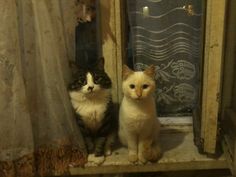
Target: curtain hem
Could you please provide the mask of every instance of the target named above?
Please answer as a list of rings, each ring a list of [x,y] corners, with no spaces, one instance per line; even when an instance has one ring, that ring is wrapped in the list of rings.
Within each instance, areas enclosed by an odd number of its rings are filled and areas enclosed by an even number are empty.
[[[73,166],[83,166],[86,162],[86,154],[78,147],[66,145],[59,148],[55,148],[46,146],[45,147],[41,147],[33,154],[26,155],[20,158],[13,161],[0,161],[0,177],[34,177],[36,174],[40,176],[49,176],[54,174],[61,175],[69,173],[69,167]]]

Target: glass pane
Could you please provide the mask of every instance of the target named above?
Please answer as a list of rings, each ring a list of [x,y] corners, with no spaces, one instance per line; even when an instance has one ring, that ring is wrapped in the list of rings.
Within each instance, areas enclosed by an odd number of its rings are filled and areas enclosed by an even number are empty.
[[[199,0],[127,0],[127,9],[129,29],[128,36],[128,64],[132,67],[139,70],[143,69],[148,65],[153,64],[156,66],[157,88],[156,92],[157,98],[157,107],[159,115],[164,116],[177,116],[190,115],[200,100],[199,92],[200,86],[200,70],[202,54],[202,42],[203,28],[202,24],[203,16],[203,1]]]

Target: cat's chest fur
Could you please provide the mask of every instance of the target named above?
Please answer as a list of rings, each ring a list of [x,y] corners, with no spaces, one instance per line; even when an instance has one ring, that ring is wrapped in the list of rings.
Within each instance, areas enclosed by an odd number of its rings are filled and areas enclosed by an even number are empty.
[[[152,98],[149,102],[149,100],[146,102],[134,103],[135,101],[134,102],[124,98],[121,105],[120,113],[121,121],[126,125],[129,130],[138,131],[143,130],[143,129],[151,126],[156,116],[155,106],[154,106]]]
[[[74,108],[77,114],[78,114],[82,117],[81,118],[87,127],[94,131],[95,131],[100,128],[103,119],[105,115],[105,112],[107,108],[107,104],[109,100],[109,98],[105,96],[104,97],[98,96],[95,95],[89,98],[85,97],[84,95],[77,92],[70,92],[71,101]]]

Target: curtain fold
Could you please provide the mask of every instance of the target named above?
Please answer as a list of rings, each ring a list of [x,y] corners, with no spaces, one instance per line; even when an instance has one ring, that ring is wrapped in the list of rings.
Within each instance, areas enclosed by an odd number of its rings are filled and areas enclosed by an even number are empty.
[[[84,165],[86,155],[84,146],[80,132],[76,124],[67,91],[67,85],[70,79],[70,72],[68,64],[68,60],[73,60],[74,56],[73,52],[74,46],[73,36],[75,23],[70,19],[70,23],[64,23],[69,16],[76,20],[74,11],[64,13],[63,9],[74,6],[74,1],[56,0],[11,0],[7,1],[0,1],[0,98],[0,177],[10,176],[25,176],[29,177],[39,173],[40,176],[49,175],[55,172],[61,174],[67,172],[69,165]]]

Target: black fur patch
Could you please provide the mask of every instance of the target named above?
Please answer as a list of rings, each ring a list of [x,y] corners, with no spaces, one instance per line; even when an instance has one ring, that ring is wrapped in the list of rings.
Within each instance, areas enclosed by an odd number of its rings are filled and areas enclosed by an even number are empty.
[[[105,72],[103,67],[104,67],[103,59],[100,60],[103,60],[94,65],[86,68],[78,67],[73,75],[73,80],[71,84],[69,85],[69,89],[70,91],[74,90],[78,90],[83,86],[87,84],[86,77],[87,73],[90,72],[94,80],[95,84],[97,84],[101,86],[101,88],[107,89],[111,88],[112,84],[112,83],[109,77],[106,72]]]

